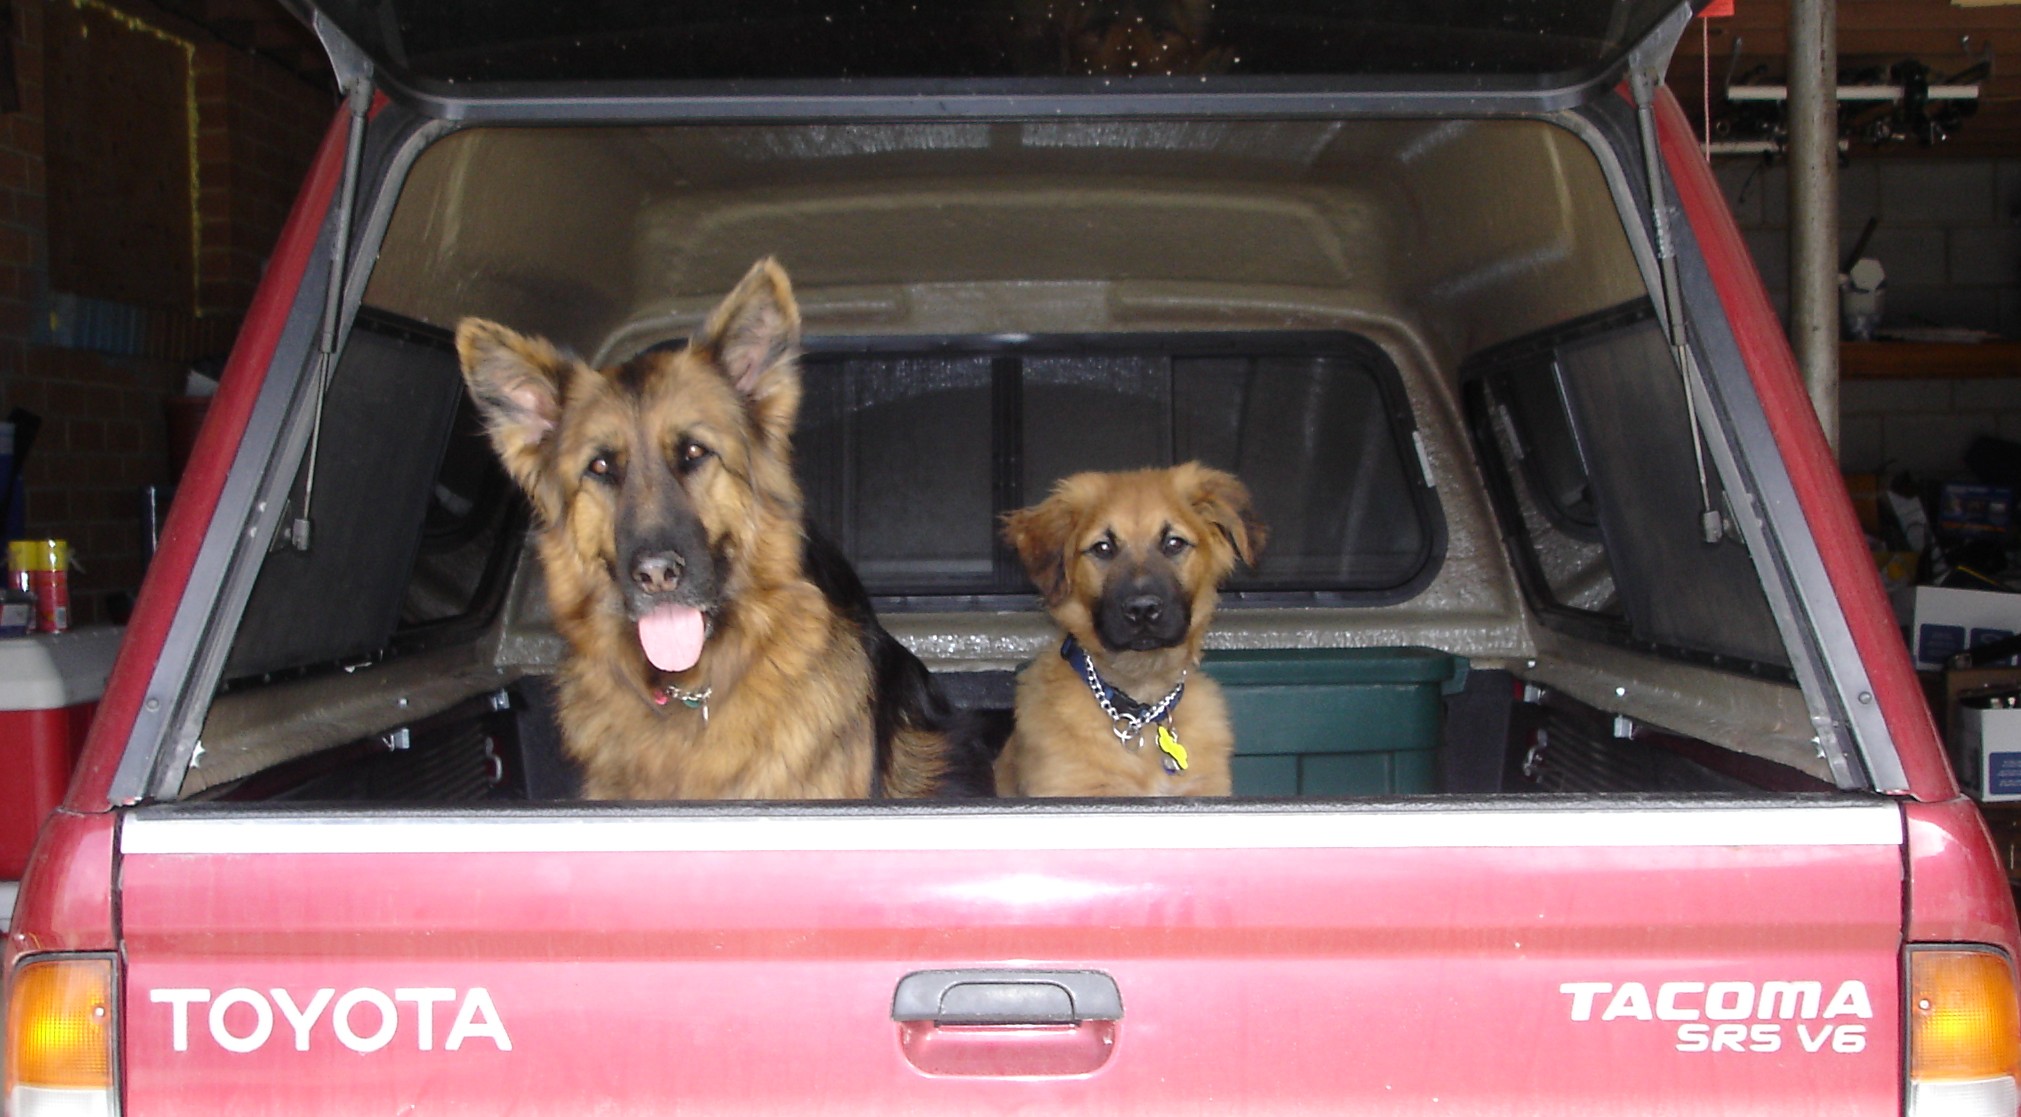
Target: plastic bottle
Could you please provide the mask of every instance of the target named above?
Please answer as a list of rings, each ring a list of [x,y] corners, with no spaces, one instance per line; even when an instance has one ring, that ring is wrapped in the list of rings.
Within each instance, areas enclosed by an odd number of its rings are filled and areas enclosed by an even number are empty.
[[[34,631],[52,633],[67,631],[70,626],[69,553],[67,541],[59,539],[17,540],[9,544],[10,584],[17,589],[24,589],[36,599]]]

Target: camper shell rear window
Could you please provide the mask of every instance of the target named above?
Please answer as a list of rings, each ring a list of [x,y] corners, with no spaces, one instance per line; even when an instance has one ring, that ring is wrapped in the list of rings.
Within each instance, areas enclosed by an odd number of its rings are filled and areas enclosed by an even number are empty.
[[[815,339],[803,361],[806,397],[794,446],[810,522],[838,541],[882,609],[1029,605],[1029,580],[996,529],[1003,513],[1042,500],[1056,481],[1079,471],[1158,467],[1196,460],[1246,478],[1272,537],[1257,568],[1234,576],[1223,599],[1232,604],[1384,604],[1411,596],[1434,576],[1444,545],[1443,520],[1416,453],[1415,425],[1394,366],[1376,345],[1346,332]]]
[[[1157,467],[1196,459],[1248,479],[1272,538],[1258,566],[1231,579],[1225,604],[1385,604],[1412,596],[1435,576],[1445,541],[1444,521],[1417,454],[1416,428],[1395,367],[1377,346],[1350,332],[1165,335],[810,339],[803,361],[804,396],[794,454],[810,523],[840,545],[883,611],[1034,608],[1028,577],[997,531],[1002,513],[1042,500],[1056,481],[1077,471]],[[486,619],[517,553],[526,515],[521,495],[503,476],[465,400],[446,330],[367,310],[335,378],[315,469],[314,519],[329,528],[307,554],[281,548],[264,565],[235,646],[227,678],[328,668],[394,653],[433,626]],[[396,414],[398,455],[375,451],[390,419],[365,404],[399,383],[418,396]],[[400,535],[331,526],[377,523],[392,509],[404,509]]]

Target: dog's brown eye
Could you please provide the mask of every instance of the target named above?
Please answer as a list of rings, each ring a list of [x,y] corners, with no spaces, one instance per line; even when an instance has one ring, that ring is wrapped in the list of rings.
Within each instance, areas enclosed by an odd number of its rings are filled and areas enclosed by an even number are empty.
[[[1189,541],[1180,537],[1167,535],[1161,542],[1160,549],[1166,557],[1176,557],[1190,545]]]
[[[676,448],[677,460],[682,467],[691,467],[710,455],[711,451],[706,446],[690,440],[684,440]]]
[[[608,455],[598,455],[589,462],[585,472],[589,475],[602,480],[613,480],[614,467]]]
[[[1116,553],[1116,546],[1112,540],[1104,538],[1096,541],[1088,548],[1087,553],[1098,559],[1105,560],[1113,558]]]

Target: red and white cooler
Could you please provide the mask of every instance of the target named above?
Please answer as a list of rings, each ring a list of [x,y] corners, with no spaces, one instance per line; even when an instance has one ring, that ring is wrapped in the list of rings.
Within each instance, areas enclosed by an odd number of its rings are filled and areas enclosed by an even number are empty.
[[[124,627],[105,626],[0,639],[0,883],[20,879],[42,821],[61,801],[124,632]],[[1,924],[12,904],[0,904]]]

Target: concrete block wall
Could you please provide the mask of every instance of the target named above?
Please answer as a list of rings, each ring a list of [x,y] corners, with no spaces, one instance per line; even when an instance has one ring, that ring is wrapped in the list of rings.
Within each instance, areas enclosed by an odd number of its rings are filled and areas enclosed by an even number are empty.
[[[1848,380],[1841,384],[1840,463],[1845,470],[1863,472],[1908,470],[1922,477],[1947,478],[1968,476],[1961,455],[1977,436],[1988,435],[2021,442],[2021,379],[1955,379]]]
[[[1881,260],[1888,277],[1883,327],[1943,326],[1972,328],[2021,341],[2021,159],[1952,159],[1863,156],[1857,150],[1840,170],[1840,239],[1842,260],[1870,218],[1880,219],[1864,253]],[[1993,435],[2021,441],[2021,367],[2013,379],[1919,379],[1847,381],[1841,385],[1840,462],[1848,470],[1906,469],[1931,477],[1965,476],[1962,454],[1976,436]],[[1749,158],[1717,160],[1715,170],[1776,308],[1787,322],[1789,297],[1788,184],[1786,167]]]
[[[1888,274],[1884,326],[1946,326],[1974,328],[2021,340],[2021,159],[1953,159],[1863,156],[1857,150],[1840,171],[1840,253],[1849,252],[1870,217],[1880,220],[1864,254],[1880,259]],[[1714,168],[1778,312],[1787,317],[1789,296],[1788,183],[1786,166],[1749,157],[1716,160]]]

